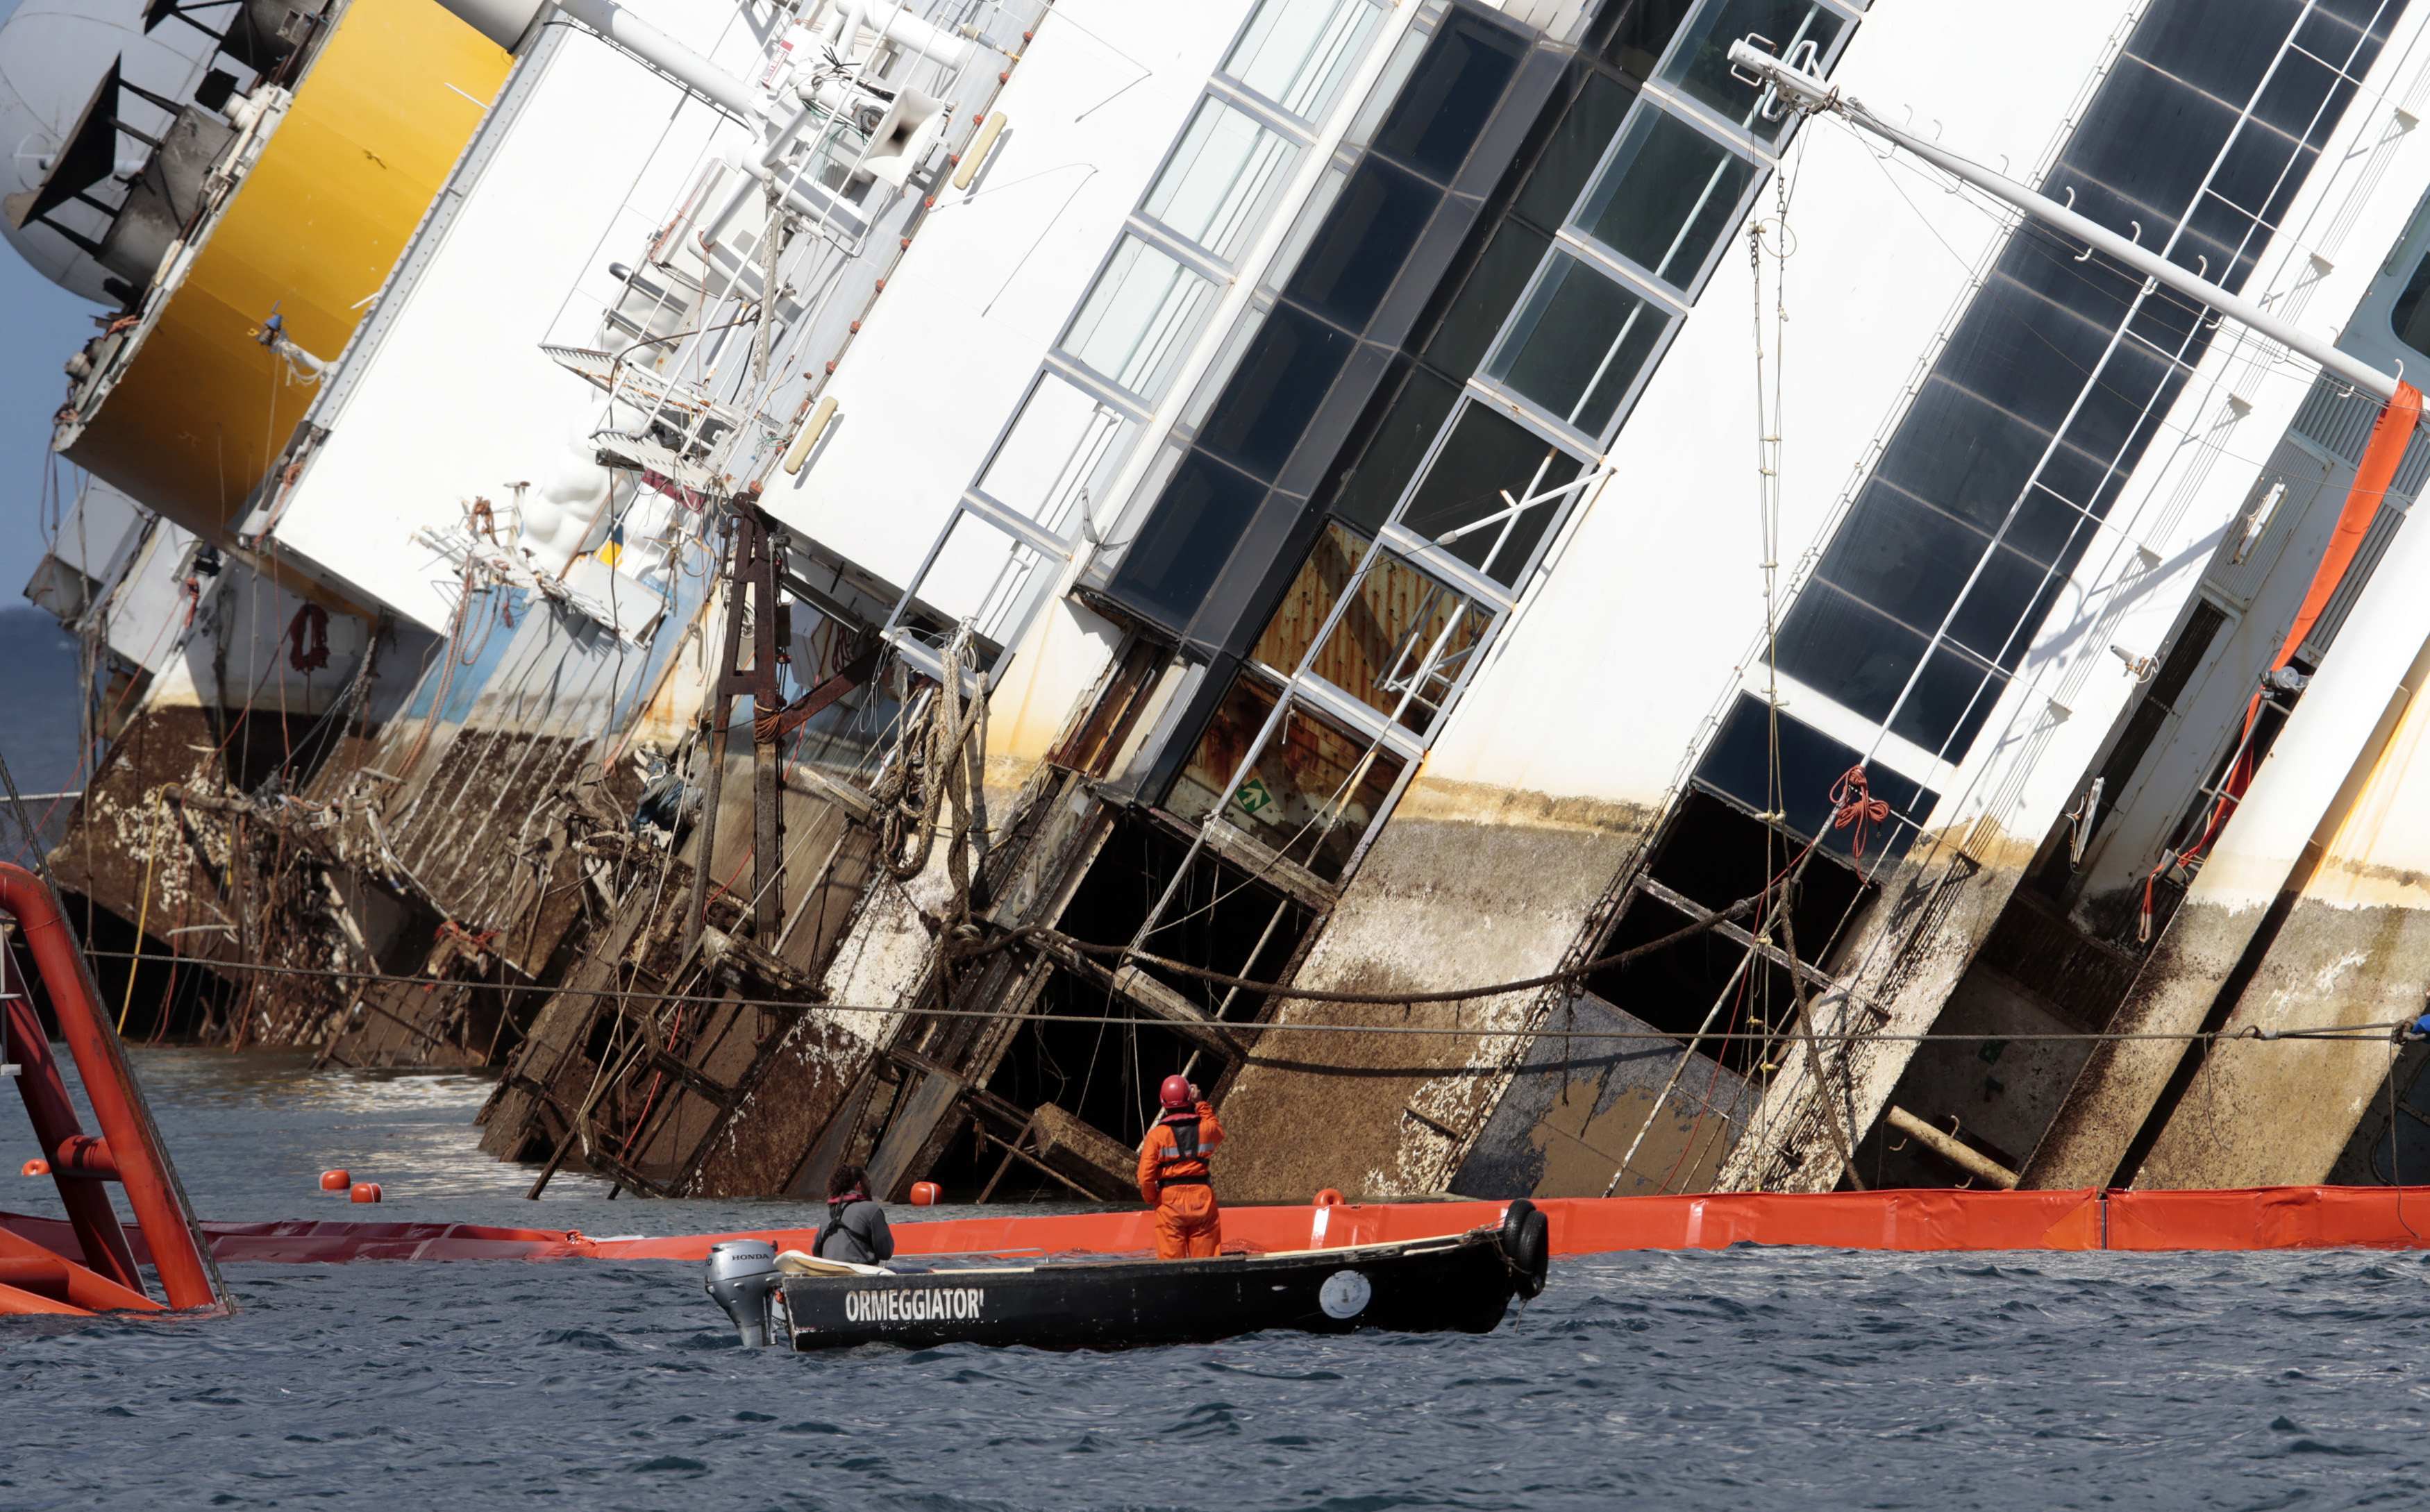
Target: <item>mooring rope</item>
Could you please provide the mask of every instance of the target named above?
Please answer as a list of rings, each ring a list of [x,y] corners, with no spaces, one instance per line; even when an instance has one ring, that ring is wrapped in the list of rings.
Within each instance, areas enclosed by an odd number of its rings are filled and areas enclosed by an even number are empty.
[[[591,999],[644,1000],[667,1005],[720,1004],[781,1012],[862,1013],[886,1016],[1032,1021],[1092,1025],[1188,1027],[1188,1021],[1158,1015],[1123,1016],[1019,1012],[988,1008],[959,1009],[920,1005],[843,1004],[707,994],[681,994],[600,988],[552,987],[270,964],[200,962],[210,971]],[[2317,1024],[2280,1029],[2102,1032],[2098,1031],[2043,1031],[2006,1033],[1855,1032],[1819,1033],[1739,1031],[1706,1033],[1704,1039],[1794,1045],[1871,1042],[1989,1043],[2241,1042],[2286,1043],[2311,1041],[2387,1042],[2392,1033],[2414,1022],[2407,1019],[2351,1024]],[[1268,1032],[1669,1043],[1681,1044],[1680,1037],[1656,1029],[1551,1029],[1468,1024],[1209,1022],[1203,1026],[1228,1036]],[[1275,997],[1401,1007],[1456,1000],[1443,994],[1375,995],[1310,993],[1274,987]],[[135,952],[91,950],[94,958],[130,959]],[[1133,954],[1131,958],[1158,966],[1161,958]],[[1087,946],[1091,954],[1120,948]]]

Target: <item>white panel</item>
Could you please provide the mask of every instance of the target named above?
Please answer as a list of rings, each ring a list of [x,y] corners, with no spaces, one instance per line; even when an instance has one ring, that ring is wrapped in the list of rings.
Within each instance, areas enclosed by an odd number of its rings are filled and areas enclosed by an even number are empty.
[[[458,525],[471,499],[491,499],[501,525],[511,523],[516,483],[529,483],[536,509],[551,492],[577,500],[599,484],[585,439],[597,423],[603,396],[541,354],[539,344],[554,334],[593,341],[601,310],[621,288],[606,272],[609,262],[636,262],[657,216],[681,194],[705,149],[740,130],[599,41],[570,29],[420,277],[386,297],[407,302],[376,346],[348,357],[364,364],[343,406],[322,421],[332,432],[288,499],[275,531],[285,549],[430,629],[444,629],[458,574],[453,564],[411,540],[417,528]]]
[[[840,408],[819,457],[795,478],[776,477],[765,504],[777,518],[896,586],[908,582],[1096,273],[1194,106],[1248,8],[1243,0],[1177,6],[1124,0],[1062,0],[1041,24],[996,106],[1008,125],[971,192],[942,199],[846,353],[829,388]]]
[[[106,580],[123,554],[132,549],[145,517],[134,501],[116,488],[90,476],[63,517],[52,545],[52,555],[93,579]]]
[[[1062,536],[1077,533],[1082,504],[1102,520],[1108,486],[1124,455],[1122,433],[1135,424],[1121,412],[1051,372],[1042,376],[981,476],[978,488],[991,498]]]
[[[119,583],[112,599],[108,634],[111,651],[157,674],[173,659],[177,633],[183,626],[188,604],[178,573],[193,538],[181,528],[165,520],[158,521]]]
[[[972,620],[978,635],[999,643],[1019,623],[1024,606],[1049,584],[1059,563],[1049,560],[973,514],[960,514],[921,585],[921,600],[952,621]]]

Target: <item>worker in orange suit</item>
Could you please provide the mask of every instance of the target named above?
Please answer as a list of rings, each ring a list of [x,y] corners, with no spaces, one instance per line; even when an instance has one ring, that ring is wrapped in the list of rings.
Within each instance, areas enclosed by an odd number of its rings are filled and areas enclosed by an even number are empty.
[[[1219,1252],[1221,1234],[1220,1209],[1210,1184],[1209,1152],[1221,1144],[1224,1135],[1212,1107],[1185,1075],[1167,1076],[1160,1088],[1161,1116],[1147,1135],[1140,1152],[1137,1174],[1141,1198],[1154,1208],[1158,1259],[1214,1257]]]

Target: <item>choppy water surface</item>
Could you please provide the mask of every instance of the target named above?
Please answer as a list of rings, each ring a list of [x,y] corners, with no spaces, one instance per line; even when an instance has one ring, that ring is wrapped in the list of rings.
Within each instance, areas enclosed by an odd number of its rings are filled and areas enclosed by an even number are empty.
[[[1257,1337],[1219,1346],[1074,1356],[960,1347],[797,1357],[739,1349],[688,1266],[577,1264],[237,1266],[227,1271],[244,1310],[230,1321],[66,1326],[0,1321],[0,1507],[561,1504],[807,1509],[1590,1507],[2356,1506],[2421,1502],[2430,1420],[2430,1263],[2412,1255],[1906,1257],[1744,1250],[1557,1263],[1547,1293],[1490,1338]],[[562,1181],[537,1205],[519,1200],[529,1174],[477,1156],[468,1121],[485,1088],[471,1078],[325,1075],[261,1058],[162,1051],[140,1062],[187,1187],[210,1217],[370,1216],[314,1190],[317,1171],[338,1162],[387,1187],[382,1219],[460,1219],[616,1232],[680,1232],[811,1218],[774,1205],[611,1205],[598,1186]],[[33,1208],[49,1184],[22,1182],[4,1200]]]

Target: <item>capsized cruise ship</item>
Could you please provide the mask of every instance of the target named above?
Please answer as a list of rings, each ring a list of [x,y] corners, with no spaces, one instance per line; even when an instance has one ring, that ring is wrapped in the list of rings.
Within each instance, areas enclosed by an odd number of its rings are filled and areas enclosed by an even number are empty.
[[[75,900],[132,1034],[312,1049],[329,1065],[493,1067],[485,1147],[654,1195],[813,1193],[847,1159],[891,1195],[1123,1197],[1158,1081],[1184,1072],[1222,1108],[1227,1199],[1985,1187],[2381,1182],[2430,1168],[2430,1083],[2388,1035],[2430,992],[2428,540],[2401,530],[2430,465],[2406,373],[2430,373],[2430,8],[2402,0],[2052,0],[2020,10],[1897,0],[30,0],[0,33],[15,152],[0,231],[97,312],[54,421],[65,512],[29,592],[83,639],[92,766],[49,866]]]

